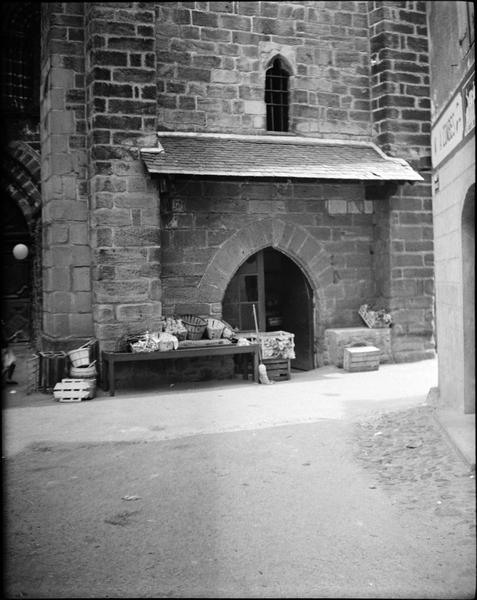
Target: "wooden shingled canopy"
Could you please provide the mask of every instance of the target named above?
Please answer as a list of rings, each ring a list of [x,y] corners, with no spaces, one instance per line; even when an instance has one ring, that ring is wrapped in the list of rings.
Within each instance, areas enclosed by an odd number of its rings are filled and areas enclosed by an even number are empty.
[[[376,145],[370,142],[322,139],[296,136],[250,135],[186,132],[159,132],[157,147],[140,149],[141,157],[150,173],[224,176],[300,178],[385,181],[423,181],[423,179],[405,160],[386,156]]]

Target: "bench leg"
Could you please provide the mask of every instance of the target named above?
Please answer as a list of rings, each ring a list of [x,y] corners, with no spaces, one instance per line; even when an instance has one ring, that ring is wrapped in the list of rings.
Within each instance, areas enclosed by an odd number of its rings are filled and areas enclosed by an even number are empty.
[[[114,361],[110,359],[108,367],[109,375],[108,375],[110,390],[110,396],[114,396],[115,394],[115,390],[114,369]]]
[[[108,367],[108,363],[103,358],[101,373],[101,379],[102,387],[104,391],[108,391],[109,387]]]

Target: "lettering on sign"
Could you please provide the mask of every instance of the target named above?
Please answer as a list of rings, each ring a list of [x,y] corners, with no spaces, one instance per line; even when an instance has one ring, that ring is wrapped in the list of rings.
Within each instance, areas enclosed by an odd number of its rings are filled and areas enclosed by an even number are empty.
[[[459,143],[463,139],[464,129],[462,105],[461,94],[458,94],[453,101],[439,119],[432,131],[432,158],[433,166],[438,165]]]

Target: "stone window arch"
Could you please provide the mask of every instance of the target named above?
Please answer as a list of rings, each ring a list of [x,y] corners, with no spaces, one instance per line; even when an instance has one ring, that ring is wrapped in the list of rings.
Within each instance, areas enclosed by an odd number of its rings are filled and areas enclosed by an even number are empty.
[[[266,71],[265,82],[266,125],[267,131],[282,132],[289,132],[289,86],[291,69],[283,57],[276,55],[270,62]]]

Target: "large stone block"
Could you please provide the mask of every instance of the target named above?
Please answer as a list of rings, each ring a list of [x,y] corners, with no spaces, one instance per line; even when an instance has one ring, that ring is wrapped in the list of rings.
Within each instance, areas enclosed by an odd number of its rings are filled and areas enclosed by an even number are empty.
[[[91,269],[88,267],[77,267],[73,269],[72,277],[73,281],[73,291],[77,292],[84,291],[91,291]]]
[[[131,211],[127,209],[115,208],[108,209],[110,208],[97,209],[94,214],[93,218],[96,226],[107,226],[112,227],[132,225]]]
[[[130,304],[118,305],[116,308],[116,314],[118,321],[124,321],[128,322],[135,321],[143,321],[151,318],[152,317],[160,317],[161,312],[160,305],[161,304],[144,303],[140,304]]]
[[[393,362],[391,343],[391,328],[376,329],[356,327],[348,328],[337,328],[325,330],[325,351],[324,356],[325,364],[333,364],[339,367],[343,367],[343,355],[345,346],[357,343],[362,343],[379,348],[380,352],[380,363]]]
[[[92,336],[94,331],[93,322],[93,317],[92,313],[74,313],[76,314],[71,314],[69,318],[70,322],[70,335],[75,336]]]
[[[159,227],[151,227],[145,226],[137,227],[131,226],[129,227],[122,227],[113,230],[113,240],[115,245],[124,247],[143,246],[159,246],[161,242],[160,237],[160,231]]]
[[[149,290],[148,282],[144,280],[114,281],[103,280],[96,282],[95,289],[95,300],[99,303],[108,303],[113,302],[117,303],[132,302],[141,302],[149,300],[148,294]]]
[[[71,275],[69,267],[53,267],[45,269],[43,274],[45,285],[45,291],[71,291]]]

